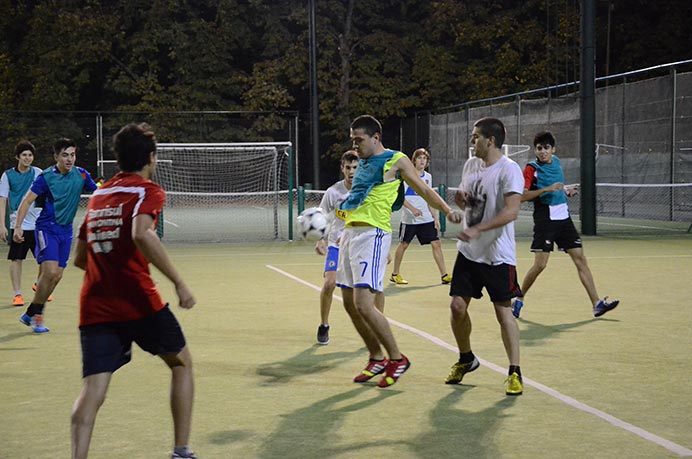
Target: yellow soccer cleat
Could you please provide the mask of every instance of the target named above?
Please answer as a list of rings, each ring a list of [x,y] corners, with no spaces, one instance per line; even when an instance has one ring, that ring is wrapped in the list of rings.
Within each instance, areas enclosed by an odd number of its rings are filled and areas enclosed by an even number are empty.
[[[449,375],[445,380],[445,384],[459,384],[462,380],[465,374],[476,370],[480,366],[478,359],[474,356],[473,361],[466,363],[456,362],[452,367],[452,369]]]
[[[405,285],[409,283],[409,282],[402,277],[401,274],[392,274],[390,278],[390,282],[400,285]]]
[[[515,396],[523,394],[523,386],[522,377],[516,373],[511,373],[513,374],[509,375],[506,381],[507,385],[506,394],[507,395]]]

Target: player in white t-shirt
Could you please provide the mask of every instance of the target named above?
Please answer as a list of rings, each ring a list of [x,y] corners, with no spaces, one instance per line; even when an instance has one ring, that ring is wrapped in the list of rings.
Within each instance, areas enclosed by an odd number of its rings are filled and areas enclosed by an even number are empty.
[[[441,278],[442,284],[450,284],[451,278],[447,272],[439,236],[440,224],[438,213],[434,211],[424,199],[416,193],[414,189],[405,183],[405,199],[403,207],[399,232],[399,244],[395,253],[393,269],[390,282],[397,284],[409,284],[400,273],[400,268],[404,254],[415,236],[421,245],[431,244],[433,257],[437,265]],[[412,161],[422,180],[427,186],[432,187],[432,175],[425,170],[429,165],[430,155],[425,148],[419,148],[412,154]]]
[[[503,155],[501,149],[505,136],[505,127],[499,119],[483,118],[475,122],[470,141],[475,151],[475,156],[466,162],[455,201],[465,212],[463,230],[459,235],[457,259],[454,268],[450,291],[451,301],[451,327],[460,351],[459,361],[452,366],[452,370],[445,382],[449,384],[459,384],[465,374],[478,368],[479,362],[472,352],[470,338],[472,327],[468,309],[471,298],[481,299],[484,287],[494,306],[495,314],[501,328],[501,335],[509,362],[506,395],[520,395],[523,391],[520,367],[519,329],[511,309],[511,299],[521,295],[516,272],[516,251],[514,235],[514,221],[518,215],[524,184],[522,172],[518,164]]]

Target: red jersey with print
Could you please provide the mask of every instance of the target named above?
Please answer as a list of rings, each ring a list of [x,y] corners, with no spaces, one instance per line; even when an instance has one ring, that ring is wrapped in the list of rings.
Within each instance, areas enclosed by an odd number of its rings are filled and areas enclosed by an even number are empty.
[[[79,239],[87,242],[87,267],[80,299],[80,326],[106,322],[120,322],[140,319],[151,315],[163,308],[162,299],[150,275],[148,262],[132,241],[132,220],[138,215],[152,215],[155,225],[165,201],[165,194],[159,185],[136,174],[120,172],[95,192],[89,202],[85,219],[80,228]]]

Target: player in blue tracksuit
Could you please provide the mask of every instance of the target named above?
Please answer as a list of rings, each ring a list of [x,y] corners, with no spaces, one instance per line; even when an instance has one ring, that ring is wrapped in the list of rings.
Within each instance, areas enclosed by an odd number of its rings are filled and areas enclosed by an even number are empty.
[[[601,299],[598,295],[592,275],[582,248],[582,241],[570,216],[566,197],[576,195],[577,187],[565,187],[563,171],[558,157],[554,155],[555,151],[555,137],[548,131],[536,134],[534,141],[536,160],[528,163],[524,170],[525,184],[521,202],[528,201],[533,202],[534,235],[531,250],[534,254],[534,263],[525,275],[520,289],[525,296],[538,276],[545,268],[555,244],[570,256],[577,269],[580,279],[591,301],[594,316],[598,317],[618,306],[619,300],[608,301],[608,297]],[[517,319],[524,304],[523,297],[516,297],[512,303],[512,313]]]
[[[50,330],[43,325],[43,312],[45,303],[61,279],[69,257],[73,232],[72,224],[79,204],[80,196],[83,191],[93,192],[98,187],[86,170],[75,165],[77,148],[74,141],[62,138],[54,146],[54,156],[56,164],[46,169],[36,179],[20,205],[17,214],[17,221],[13,239],[18,243],[24,240],[21,224],[33,202],[38,200],[42,210],[36,222],[35,236],[36,240],[35,253],[36,260],[42,267],[34,298],[27,310],[20,318],[20,322],[31,327],[34,333],[44,333]]]

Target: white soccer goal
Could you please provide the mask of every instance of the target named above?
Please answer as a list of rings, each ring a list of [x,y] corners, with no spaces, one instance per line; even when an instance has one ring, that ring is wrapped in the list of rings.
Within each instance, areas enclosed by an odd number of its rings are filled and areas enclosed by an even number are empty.
[[[157,145],[158,156],[162,163],[158,165],[154,179],[166,190],[167,204],[164,210],[164,236],[166,240],[183,241],[232,241],[277,239],[281,237],[281,228],[287,226],[287,217],[285,213],[287,197],[288,162],[291,144],[285,143],[210,143],[200,144],[163,143]]]
[[[161,185],[166,192],[166,201],[163,218],[164,222],[163,236],[166,241],[183,242],[232,242],[273,240],[287,237],[288,218],[287,214],[289,161],[291,142],[244,143],[157,143],[157,167],[153,180]],[[106,159],[104,166],[115,168],[115,161]]]

